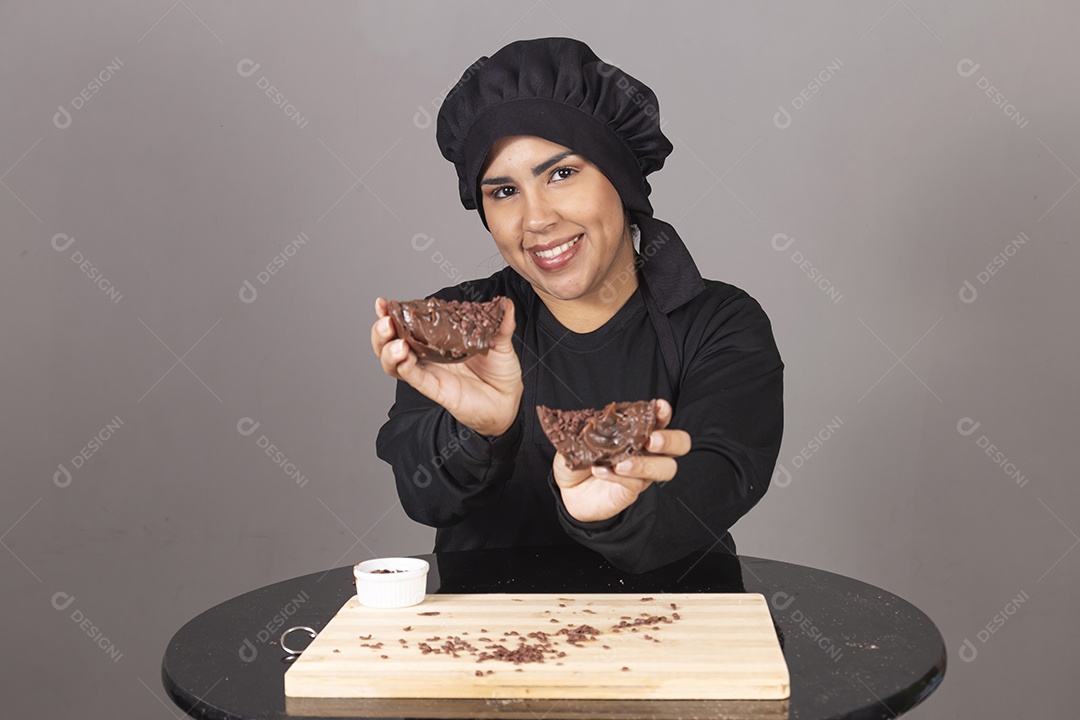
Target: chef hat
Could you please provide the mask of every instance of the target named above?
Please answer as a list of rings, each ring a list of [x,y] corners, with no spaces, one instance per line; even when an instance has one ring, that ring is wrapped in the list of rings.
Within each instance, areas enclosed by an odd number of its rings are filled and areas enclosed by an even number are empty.
[[[639,257],[647,307],[666,313],[680,306],[705,288],[698,268],[675,228],[653,215],[646,175],[661,168],[674,147],[660,129],[658,100],[652,90],[614,65],[601,61],[586,44],[574,39],[555,37],[515,41],[470,66],[445,98],[438,115],[436,137],[442,155],[456,165],[461,202],[466,209],[476,209],[487,229],[479,187],[480,169],[494,140],[507,135],[533,135],[560,144],[587,158],[601,170],[616,189],[632,221],[640,226],[641,240]],[[653,318],[663,346],[673,345],[665,317]],[[678,360],[670,357],[667,364],[677,372]],[[666,359],[675,352],[664,351]]]
[[[648,198],[651,188],[644,176],[661,168],[674,147],[660,129],[658,100],[652,90],[617,67],[601,60],[584,42],[568,38],[554,37],[515,41],[470,66],[445,98],[438,114],[436,138],[442,155],[456,166],[461,202],[466,209],[477,209],[486,228],[479,186],[481,167],[494,140],[507,135],[529,135],[541,137],[570,149],[596,164],[614,186],[629,212],[651,216],[653,211]]]

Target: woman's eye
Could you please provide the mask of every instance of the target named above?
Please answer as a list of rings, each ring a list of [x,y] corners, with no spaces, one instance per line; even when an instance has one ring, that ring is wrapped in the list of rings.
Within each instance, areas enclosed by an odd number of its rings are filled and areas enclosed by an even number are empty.
[[[557,169],[553,172],[553,176],[558,176],[558,179],[565,179],[569,177],[578,171],[574,168],[570,167],[562,167]],[[566,173],[566,175],[560,175],[560,173]]]
[[[504,194],[500,194],[504,191],[511,191],[514,189],[509,186],[504,186],[495,189],[492,193],[492,197],[496,199],[502,199],[508,196]]]

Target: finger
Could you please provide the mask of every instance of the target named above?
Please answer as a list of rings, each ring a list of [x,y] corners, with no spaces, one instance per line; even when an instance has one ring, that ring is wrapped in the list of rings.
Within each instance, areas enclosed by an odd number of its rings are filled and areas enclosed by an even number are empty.
[[[512,339],[516,324],[513,300],[505,296],[502,300],[504,312],[502,321],[494,339],[493,348],[500,351],[513,351]]]
[[[636,494],[643,492],[652,482],[651,480],[635,477],[628,477],[609,473],[601,476],[596,473],[597,470],[605,469],[607,468],[593,467],[593,476],[599,480],[605,482],[610,482],[622,486]]]
[[[672,408],[670,404],[667,400],[661,398],[656,400],[657,410],[657,421],[655,429],[660,430],[666,428],[672,417]]]
[[[684,430],[656,430],[651,434],[645,449],[651,453],[677,457],[684,455],[689,452],[692,446],[691,436]]]
[[[425,396],[437,403],[444,406],[443,387],[439,379],[440,374],[444,375],[447,371],[437,365],[429,366],[420,364],[418,356],[407,345],[404,340],[396,340],[389,345],[393,346],[399,343],[404,347],[405,356],[396,366],[397,376]]]
[[[395,337],[395,332],[392,324],[390,318],[384,316],[379,319],[373,324],[371,332],[371,342],[373,350],[377,356],[382,356],[383,347]]]
[[[388,316],[388,303],[386,299],[381,297],[377,297],[375,303],[375,310],[377,317],[381,318]]]
[[[618,478],[638,479],[648,481],[666,481],[674,478],[677,471],[677,461],[673,458],[665,456],[659,456],[637,455],[622,461],[613,468],[594,467],[594,474],[605,479],[614,480]]]
[[[591,475],[591,469],[587,468],[582,470],[574,470],[568,467],[565,456],[558,452],[556,452],[553,462],[553,474],[557,485],[561,488],[568,488],[573,487],[581,483]]]
[[[398,339],[382,344],[380,355],[380,360],[383,371],[387,374],[400,379],[405,379],[400,373],[402,364],[412,356],[413,361],[415,365],[415,354],[411,352],[404,340]]]

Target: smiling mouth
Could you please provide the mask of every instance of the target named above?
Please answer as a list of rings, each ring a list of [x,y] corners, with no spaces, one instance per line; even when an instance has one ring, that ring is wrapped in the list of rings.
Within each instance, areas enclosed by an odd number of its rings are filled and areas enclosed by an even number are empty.
[[[579,235],[557,247],[547,250],[532,251],[537,257],[545,259],[553,259],[563,254],[579,242],[581,238],[581,233]]]

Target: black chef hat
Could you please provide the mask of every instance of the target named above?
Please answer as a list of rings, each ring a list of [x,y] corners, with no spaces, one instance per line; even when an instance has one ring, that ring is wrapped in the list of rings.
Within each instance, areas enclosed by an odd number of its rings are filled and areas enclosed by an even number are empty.
[[[479,187],[480,169],[494,140],[509,135],[533,135],[560,144],[587,158],[599,168],[617,190],[626,209],[642,231],[640,253],[652,257],[646,248],[661,249],[665,262],[647,262],[642,267],[664,312],[680,304],[704,287],[695,264],[672,226],[654,218],[646,175],[661,168],[674,147],[660,129],[658,100],[650,88],[615,66],[601,60],[585,43],[571,38],[553,37],[515,41],[472,64],[446,97],[438,113],[436,139],[443,156],[457,167],[460,198],[465,209],[476,209],[487,229]]]

